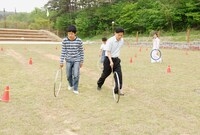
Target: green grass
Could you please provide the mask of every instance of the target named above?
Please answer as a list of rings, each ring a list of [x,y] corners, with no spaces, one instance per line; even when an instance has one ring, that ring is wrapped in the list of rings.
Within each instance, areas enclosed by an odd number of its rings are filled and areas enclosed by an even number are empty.
[[[138,47],[128,47],[126,44],[121,51],[121,55],[125,96],[121,98],[118,104],[114,102],[111,90],[111,76],[107,79],[100,92],[96,90],[96,83],[100,74],[97,65],[99,50],[100,45],[85,45],[85,60],[83,68],[81,69],[80,84],[80,94],[76,95],[67,90],[67,83],[64,78],[63,87],[58,97],[55,98],[53,94],[53,83],[55,73],[59,66],[58,59],[60,55],[60,45],[30,45],[0,45],[5,50],[0,52],[0,88],[2,95],[6,85],[10,85],[10,103],[0,102],[1,113],[0,134],[7,135],[101,135],[181,135],[185,134],[192,135],[196,135],[200,134],[200,93],[195,92],[194,89],[200,89],[200,72],[199,68],[200,62],[200,55],[199,51],[189,51],[187,56],[184,50],[162,49],[163,63],[151,64],[149,54],[151,48],[143,46],[141,53]],[[168,64],[171,66],[172,73],[166,73]],[[33,58],[33,65],[28,64],[29,58]],[[133,63],[128,62],[132,56]]]

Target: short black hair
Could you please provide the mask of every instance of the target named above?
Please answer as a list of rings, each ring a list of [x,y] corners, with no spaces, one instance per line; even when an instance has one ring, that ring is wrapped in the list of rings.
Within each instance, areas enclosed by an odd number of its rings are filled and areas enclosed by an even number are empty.
[[[119,27],[115,29],[115,32],[118,33],[124,33],[124,29],[120,27]]]
[[[68,25],[67,32],[71,32],[76,33],[76,31],[77,31],[75,26],[74,25],[70,25],[69,27]]]
[[[108,38],[104,37],[103,36],[102,41],[107,41],[107,39]]]
[[[158,32],[153,33],[158,37]]]

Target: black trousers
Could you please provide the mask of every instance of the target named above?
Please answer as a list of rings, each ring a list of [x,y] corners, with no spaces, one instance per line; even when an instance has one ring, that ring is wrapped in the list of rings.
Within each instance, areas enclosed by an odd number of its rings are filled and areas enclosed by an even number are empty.
[[[103,71],[101,75],[101,76],[97,82],[98,87],[99,87],[101,88],[104,83],[106,78],[111,74],[112,70],[110,65],[110,61],[109,61],[108,57],[105,57],[105,59],[103,65]],[[122,87],[122,72],[120,63],[121,61],[118,57],[116,58],[112,58],[112,60],[114,64],[113,68],[113,72],[117,71],[116,72],[118,73],[120,85],[120,90]],[[115,89],[116,91],[117,87],[117,85]],[[115,80],[116,82],[116,79]]]

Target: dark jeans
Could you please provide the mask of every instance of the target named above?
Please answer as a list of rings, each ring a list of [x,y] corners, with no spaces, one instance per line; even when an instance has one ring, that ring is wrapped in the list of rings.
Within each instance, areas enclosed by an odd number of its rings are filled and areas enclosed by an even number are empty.
[[[110,66],[110,62],[108,58],[109,57],[105,57],[105,59],[103,64],[104,68],[103,66],[103,71],[101,75],[101,76],[97,82],[98,87],[99,87],[101,88],[104,83],[106,78],[111,74],[112,70]],[[118,58],[112,58],[112,60],[114,64],[113,68],[113,72],[117,71],[116,72],[118,73],[120,85],[120,90],[122,87],[122,74],[120,62],[122,61]],[[116,91],[117,87],[117,85],[115,89]],[[116,79],[115,80],[116,82]]]

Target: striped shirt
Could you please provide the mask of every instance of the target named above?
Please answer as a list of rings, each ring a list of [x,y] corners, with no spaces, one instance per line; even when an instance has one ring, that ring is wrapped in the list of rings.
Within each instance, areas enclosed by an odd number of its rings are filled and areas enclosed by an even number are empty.
[[[84,59],[83,43],[81,39],[77,37],[76,36],[75,40],[72,40],[72,41],[67,38],[64,38],[62,42],[62,48],[61,52],[60,63],[63,64],[64,62],[64,58],[67,61],[77,61],[83,63]]]

